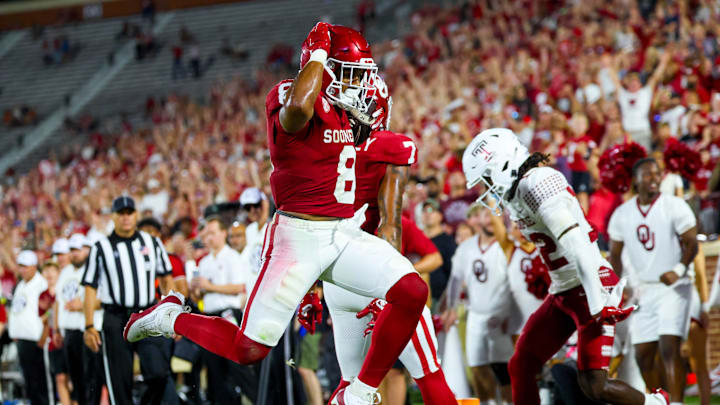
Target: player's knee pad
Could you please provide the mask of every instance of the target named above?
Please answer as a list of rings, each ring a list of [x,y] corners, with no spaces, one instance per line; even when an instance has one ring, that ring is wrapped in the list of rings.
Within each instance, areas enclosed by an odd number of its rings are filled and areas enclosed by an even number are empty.
[[[278,284],[275,293],[268,296],[272,298],[268,306],[284,311],[290,310],[294,311],[301,299],[315,280],[317,273],[313,266],[301,263],[295,263],[288,266],[287,271]]]
[[[230,359],[241,364],[251,364],[259,362],[267,356],[272,348],[272,347],[256,342],[244,335],[242,331],[238,330],[234,340],[234,346],[236,350],[236,358]]]
[[[428,295],[428,286],[418,273],[409,273],[396,282],[390,289],[386,295],[387,301],[394,305],[402,305],[410,307],[417,307],[422,308],[426,303]]]
[[[496,378],[501,386],[509,385],[511,381],[508,369],[508,363],[492,363],[490,366]]]

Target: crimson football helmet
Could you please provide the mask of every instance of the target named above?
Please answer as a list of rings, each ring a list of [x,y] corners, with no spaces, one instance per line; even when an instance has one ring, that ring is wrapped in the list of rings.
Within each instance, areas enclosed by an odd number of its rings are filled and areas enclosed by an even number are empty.
[[[367,94],[368,108],[367,112],[362,112],[356,109],[350,109],[349,119],[352,127],[356,146],[362,144],[370,135],[372,131],[389,130],[392,104],[392,99],[389,95],[389,90],[383,79],[379,75],[375,75],[372,83],[373,89]]]
[[[331,45],[325,65],[322,88],[329,100],[334,104],[346,110],[355,109],[364,113],[368,112],[369,104],[368,95],[374,88],[373,84],[377,73],[377,67],[372,57],[370,46],[363,36],[357,31],[350,28],[338,25],[331,25],[330,29]],[[301,69],[307,64],[310,58],[310,51],[307,41],[303,43],[300,64]]]

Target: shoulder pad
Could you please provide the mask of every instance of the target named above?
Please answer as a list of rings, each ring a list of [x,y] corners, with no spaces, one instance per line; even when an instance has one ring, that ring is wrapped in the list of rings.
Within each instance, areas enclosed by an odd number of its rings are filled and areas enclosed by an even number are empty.
[[[574,194],[562,173],[550,167],[541,167],[530,170],[523,178],[518,185],[518,195],[532,212],[536,212],[544,201],[560,193],[567,192]]]
[[[366,153],[368,160],[374,163],[383,163],[400,166],[411,165],[417,160],[417,148],[414,142],[408,137],[402,134],[389,131],[376,131],[366,141],[357,148],[358,152]]]

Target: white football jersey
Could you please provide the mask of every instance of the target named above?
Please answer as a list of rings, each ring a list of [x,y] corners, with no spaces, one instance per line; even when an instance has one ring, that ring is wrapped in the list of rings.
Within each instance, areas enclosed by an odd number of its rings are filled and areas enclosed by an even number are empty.
[[[85,322],[84,311],[70,311],[66,309],[66,304],[76,298],[84,299],[84,286],[80,285],[85,267],[77,268],[70,264],[61,270],[56,285],[56,301],[58,304],[58,328],[63,329],[84,330]]]
[[[525,276],[527,272],[532,266],[532,260],[540,254],[537,248],[530,252],[525,251],[516,245],[511,255],[507,270],[510,289],[514,300],[522,314],[525,320],[541,305],[542,301],[528,291],[527,284],[525,280]]]
[[[637,195],[621,205],[612,213],[608,228],[608,233],[611,240],[624,243],[624,248],[627,252],[636,277],[639,282],[659,282],[660,276],[674,267],[680,260],[682,254],[678,236],[684,233],[696,225],[696,219],[691,209],[683,199],[671,195],[660,193],[653,203],[646,206],[639,205]]]
[[[458,246],[452,260],[452,268],[453,276],[463,281],[466,286],[470,302],[469,309],[474,312],[492,315],[503,315],[508,314],[511,303],[511,298],[507,274],[507,259],[500,245],[495,240],[486,246],[479,246],[479,238],[476,234]]]
[[[601,265],[610,268],[610,264],[603,258],[593,237],[594,231],[586,219],[583,211],[572,189],[563,175],[558,171],[549,167],[539,167],[529,170],[519,182],[515,196],[508,206],[512,220],[516,221],[524,236],[538,247],[543,260],[548,267],[552,282],[549,291],[552,295],[563,292],[581,285],[577,264],[572,257],[557,241],[550,230],[545,224],[541,214],[556,207],[570,206],[570,213],[579,226],[580,230],[590,235],[590,240],[595,247],[594,251],[581,253],[596,255],[599,270]]]

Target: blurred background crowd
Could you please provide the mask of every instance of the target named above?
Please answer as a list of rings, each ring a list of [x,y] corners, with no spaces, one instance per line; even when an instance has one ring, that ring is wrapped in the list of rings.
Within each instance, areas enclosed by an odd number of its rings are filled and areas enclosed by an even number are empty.
[[[540,1],[471,0],[455,4],[430,3],[411,13],[409,34],[373,43],[374,57],[393,97],[391,130],[409,135],[417,143],[419,155],[406,190],[404,212],[437,246],[447,263],[433,273],[432,296],[441,297],[455,246],[474,233],[467,223],[467,211],[477,196],[466,188],[459,157],[474,135],[489,127],[510,127],[531,150],[550,154],[551,164],[566,175],[594,227],[604,235],[610,215],[623,198],[600,185],[597,160],[609,146],[634,140],[662,162],[665,146],[678,140],[699,153],[702,166],[693,179],[667,172],[662,184],[689,202],[699,218],[699,232],[711,240],[717,239],[720,171],[720,2],[713,0],[636,0]],[[255,186],[270,198],[270,167],[264,115],[265,95],[278,80],[295,75],[300,43],[296,43],[290,64],[257,67],[254,75],[215,83],[202,104],[183,93],[144,101],[147,125],[109,133],[97,133],[69,154],[45,159],[27,173],[7,173],[0,191],[0,265],[3,298],[10,299],[19,268],[16,259],[21,249],[34,250],[41,262],[51,258],[54,242],[80,232],[92,239],[113,231],[110,208],[113,198],[125,194],[135,198],[140,218],[156,218],[165,247],[185,264],[197,261],[207,252],[202,217],[218,212],[235,222],[229,233],[232,248],[242,252],[247,213],[238,203],[242,191]],[[358,3],[356,27],[364,27],[377,18],[376,5],[368,0]]]

